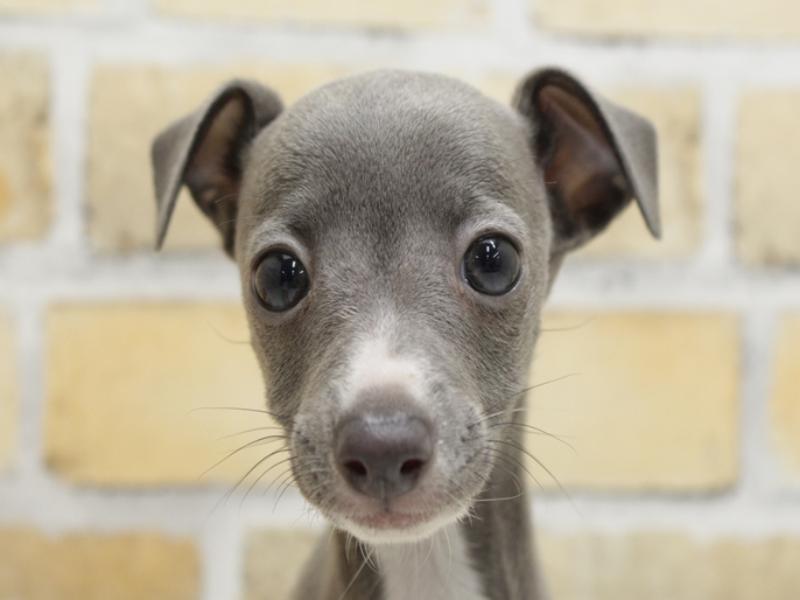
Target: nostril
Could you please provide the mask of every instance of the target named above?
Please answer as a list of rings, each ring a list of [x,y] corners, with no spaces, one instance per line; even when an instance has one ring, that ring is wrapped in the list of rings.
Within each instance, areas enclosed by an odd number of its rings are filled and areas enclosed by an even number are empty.
[[[418,475],[424,466],[425,461],[420,459],[410,459],[403,462],[400,468],[401,475],[406,476],[413,476]]]
[[[352,476],[360,478],[366,477],[368,473],[368,469],[364,463],[358,460],[348,460],[343,463],[343,466],[348,473]]]

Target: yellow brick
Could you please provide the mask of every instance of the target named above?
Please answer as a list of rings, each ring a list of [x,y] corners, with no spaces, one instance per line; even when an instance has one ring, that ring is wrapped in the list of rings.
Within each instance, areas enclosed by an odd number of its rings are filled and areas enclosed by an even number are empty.
[[[239,407],[256,410],[266,409],[263,385],[249,341],[242,309],[235,305],[166,303],[137,305],[114,304],[64,305],[51,309],[47,319],[47,389],[46,456],[49,467],[70,480],[100,485],[201,484],[211,481],[235,481],[257,461],[281,446],[279,440],[269,440],[238,453],[200,480],[201,473],[233,449],[259,437],[279,433],[271,429],[254,431],[224,440],[219,438],[249,429],[275,425],[266,414],[233,409],[207,410],[200,407]],[[255,476],[286,457],[281,451],[254,471]],[[266,482],[285,472],[285,463],[272,470]]]
[[[62,13],[78,9],[96,8],[97,4],[97,0],[0,0],[0,15],[7,13],[11,14],[20,13]]]
[[[654,532],[623,535],[544,535],[538,540],[546,581],[553,597],[565,600],[639,600],[647,598],[678,600],[792,600],[796,598],[800,575],[796,566],[800,563],[800,537],[782,537],[742,539],[728,538],[699,541],[683,534]]]
[[[346,74],[345,70],[333,67],[296,67],[261,65],[246,65],[202,70],[143,67],[105,67],[98,70],[92,83],[88,166],[88,192],[90,207],[90,232],[93,244],[100,251],[151,249],[154,239],[155,203],[150,166],[149,147],[156,134],[174,120],[199,107],[211,93],[224,82],[234,77],[247,77],[261,81],[275,89],[287,104],[314,87]],[[167,240],[166,248],[183,249],[221,246],[216,232],[195,206],[188,193],[182,192]]]
[[[327,25],[346,25],[400,28],[415,27],[465,26],[473,27],[487,20],[488,13],[488,0],[407,0],[401,3],[394,0],[349,0],[345,2],[330,2],[326,0],[240,0],[236,2],[226,2],[222,0],[155,0],[155,7],[165,14],[215,19],[259,19],[269,21],[309,23]]]
[[[546,317],[531,376],[531,386],[569,375],[575,375],[534,388],[529,394],[529,424],[564,438],[575,450],[543,435],[528,435],[528,448],[563,484],[579,488],[697,490],[714,489],[732,485],[737,474],[738,397],[737,384],[740,362],[737,320],[727,315],[666,313],[619,313],[597,314],[565,313]],[[530,471],[544,485],[552,488],[554,484],[540,466],[529,464]]]
[[[33,530],[21,529],[0,530],[0,598],[27,600],[139,600],[145,598],[160,598],[174,600],[199,598],[199,567],[197,554],[191,542],[145,533],[114,535],[80,533],[51,538]]]
[[[659,136],[660,204],[664,235],[657,241],[651,237],[636,206],[632,204],[608,229],[576,255],[587,258],[609,258],[630,257],[638,259],[682,258],[691,255],[699,246],[703,213],[700,178],[701,166],[699,141],[700,135],[700,99],[696,90],[687,88],[633,88],[602,91],[605,95],[619,103],[649,118],[657,128]],[[500,74],[491,74],[475,82],[486,94],[507,104],[520,77]]]
[[[13,450],[15,446],[18,398],[18,387],[16,373],[16,355],[14,347],[12,325],[11,320],[5,314],[0,314],[0,357],[4,357],[0,362],[0,470],[11,462]]]
[[[776,446],[785,464],[796,474],[800,476],[800,314],[782,319],[779,323],[779,330],[776,350],[771,411],[774,435]]]
[[[49,89],[47,64],[40,56],[29,54],[16,54],[0,53],[0,77],[5,82],[3,92],[0,96],[0,242],[11,240],[41,236],[48,226],[50,214],[50,163],[48,143],[49,131],[48,97]]]
[[[317,540],[323,533],[300,529],[256,531],[248,536],[245,554],[245,597],[249,600],[261,600],[268,599],[281,600],[288,599],[302,568],[310,554]]]
[[[800,89],[750,92],[743,97],[740,108],[736,173],[736,213],[737,235],[736,244],[739,256],[747,263],[800,264],[800,204],[797,200],[796,187],[796,175],[800,152],[796,144],[788,142],[800,136]]]
[[[800,36],[800,8],[795,0],[739,0],[735,2],[722,0],[528,0],[536,22],[544,27],[566,32],[593,35],[616,35],[636,37],[652,36],[689,37],[795,38]]]

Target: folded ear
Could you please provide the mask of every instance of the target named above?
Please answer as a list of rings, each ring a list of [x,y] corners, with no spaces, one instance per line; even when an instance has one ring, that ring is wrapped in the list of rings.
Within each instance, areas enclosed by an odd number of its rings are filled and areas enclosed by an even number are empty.
[[[173,123],[158,135],[152,144],[151,155],[157,205],[156,248],[161,249],[179,191],[183,184],[187,185],[196,204],[221,232],[225,251],[232,256],[235,236],[235,224],[243,165],[243,151],[256,134],[279,114],[282,108],[280,100],[274,92],[256,82],[235,80],[224,85],[198,110]]]
[[[599,232],[634,198],[653,237],[660,237],[657,180],[657,154],[656,133],[652,125],[641,117],[590,92],[573,77],[559,70],[546,69],[530,74],[518,87],[513,101],[516,109],[530,121],[534,137],[532,144],[543,171],[555,228],[555,252],[561,252],[577,247]]]

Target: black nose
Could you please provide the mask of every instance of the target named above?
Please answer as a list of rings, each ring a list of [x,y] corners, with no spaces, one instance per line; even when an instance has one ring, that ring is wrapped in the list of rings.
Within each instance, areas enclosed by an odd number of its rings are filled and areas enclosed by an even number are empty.
[[[414,488],[432,458],[434,444],[431,425],[426,418],[397,409],[373,407],[363,409],[359,412],[344,419],[337,428],[335,436],[335,455],[338,468],[351,487],[362,494],[385,501],[406,493]]]

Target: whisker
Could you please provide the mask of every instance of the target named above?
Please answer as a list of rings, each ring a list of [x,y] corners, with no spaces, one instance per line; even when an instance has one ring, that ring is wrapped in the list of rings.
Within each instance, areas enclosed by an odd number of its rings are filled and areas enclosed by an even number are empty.
[[[574,452],[577,452],[574,446],[560,436],[547,431],[524,423],[520,423],[513,421],[506,422],[500,422],[491,424],[486,428],[505,427],[513,427],[524,430],[530,430],[526,433],[540,435],[551,438],[565,445]]]
[[[283,470],[272,478],[272,479],[264,489],[261,495],[264,496],[268,493],[273,486],[279,482],[285,477],[287,473],[291,471],[291,465]],[[261,475],[264,476],[273,468],[284,464],[290,461],[292,457],[289,457],[275,464]]]
[[[244,430],[224,435],[217,438],[216,441],[221,441],[223,440],[258,431],[264,431],[273,430],[284,431],[281,426],[264,426],[262,427],[257,427]],[[286,440],[290,439],[288,435],[283,436]]]
[[[338,600],[344,600],[355,582],[365,567],[367,563],[367,557],[368,553],[363,550],[362,548],[361,553],[364,558],[360,567],[358,568],[353,577],[346,587],[341,595]]]
[[[522,389],[518,392],[512,394],[512,398],[525,394],[535,389],[551,384],[579,375],[577,372],[572,372],[558,377],[537,383]],[[527,410],[525,407],[522,407],[510,410],[502,410],[482,416],[470,425],[477,425],[500,415],[518,413]]]
[[[232,451],[201,473],[198,477],[198,480],[202,478],[214,469],[235,455],[244,450],[261,444],[279,440],[284,440],[286,436],[276,435],[269,435],[258,438],[243,445]],[[288,450],[288,447],[283,449]]]
[[[226,502],[254,470],[260,465],[273,456],[289,449],[281,448],[272,452],[258,460],[235,484],[235,485],[228,490],[220,499],[215,506],[215,510]]]
[[[275,468],[289,461],[293,458],[290,456],[273,464],[268,467],[252,481],[245,493],[240,503],[240,507],[242,505],[247,497],[261,480],[271,471]],[[268,458],[274,455],[273,453],[261,460],[256,465],[256,467]],[[274,481],[269,484],[270,486]],[[269,489],[268,485],[267,489]]]
[[[512,442],[501,440],[493,440],[496,442],[503,443],[516,449],[526,456],[533,460],[537,465],[545,471],[556,484],[563,495],[572,502],[572,498],[549,468],[546,467],[538,458],[521,446]]]
[[[243,340],[236,340],[227,336],[218,329],[214,324],[210,322],[206,322],[207,326],[213,331],[215,335],[224,341],[236,345],[251,345],[251,339]]]
[[[595,317],[589,317],[575,325],[562,327],[544,328],[540,328],[539,332],[543,333],[556,332],[573,331],[582,328],[591,323],[595,321]]]
[[[192,413],[200,411],[228,410],[233,411],[240,411],[244,412],[264,414],[276,419],[278,419],[277,415],[269,411],[265,410],[248,407],[226,406],[204,406],[200,407],[196,407],[188,411],[188,413]]]
[[[544,487],[536,476],[528,469],[524,463],[511,454],[497,448],[492,448],[491,451],[495,453],[496,457],[506,461],[506,462],[512,466],[517,466],[530,476],[541,490],[545,491]]]
[[[294,476],[291,470],[289,470],[288,477],[285,483],[284,482],[280,488],[278,488],[279,492],[273,506],[273,513],[277,508],[277,506],[285,493],[294,482]]]

